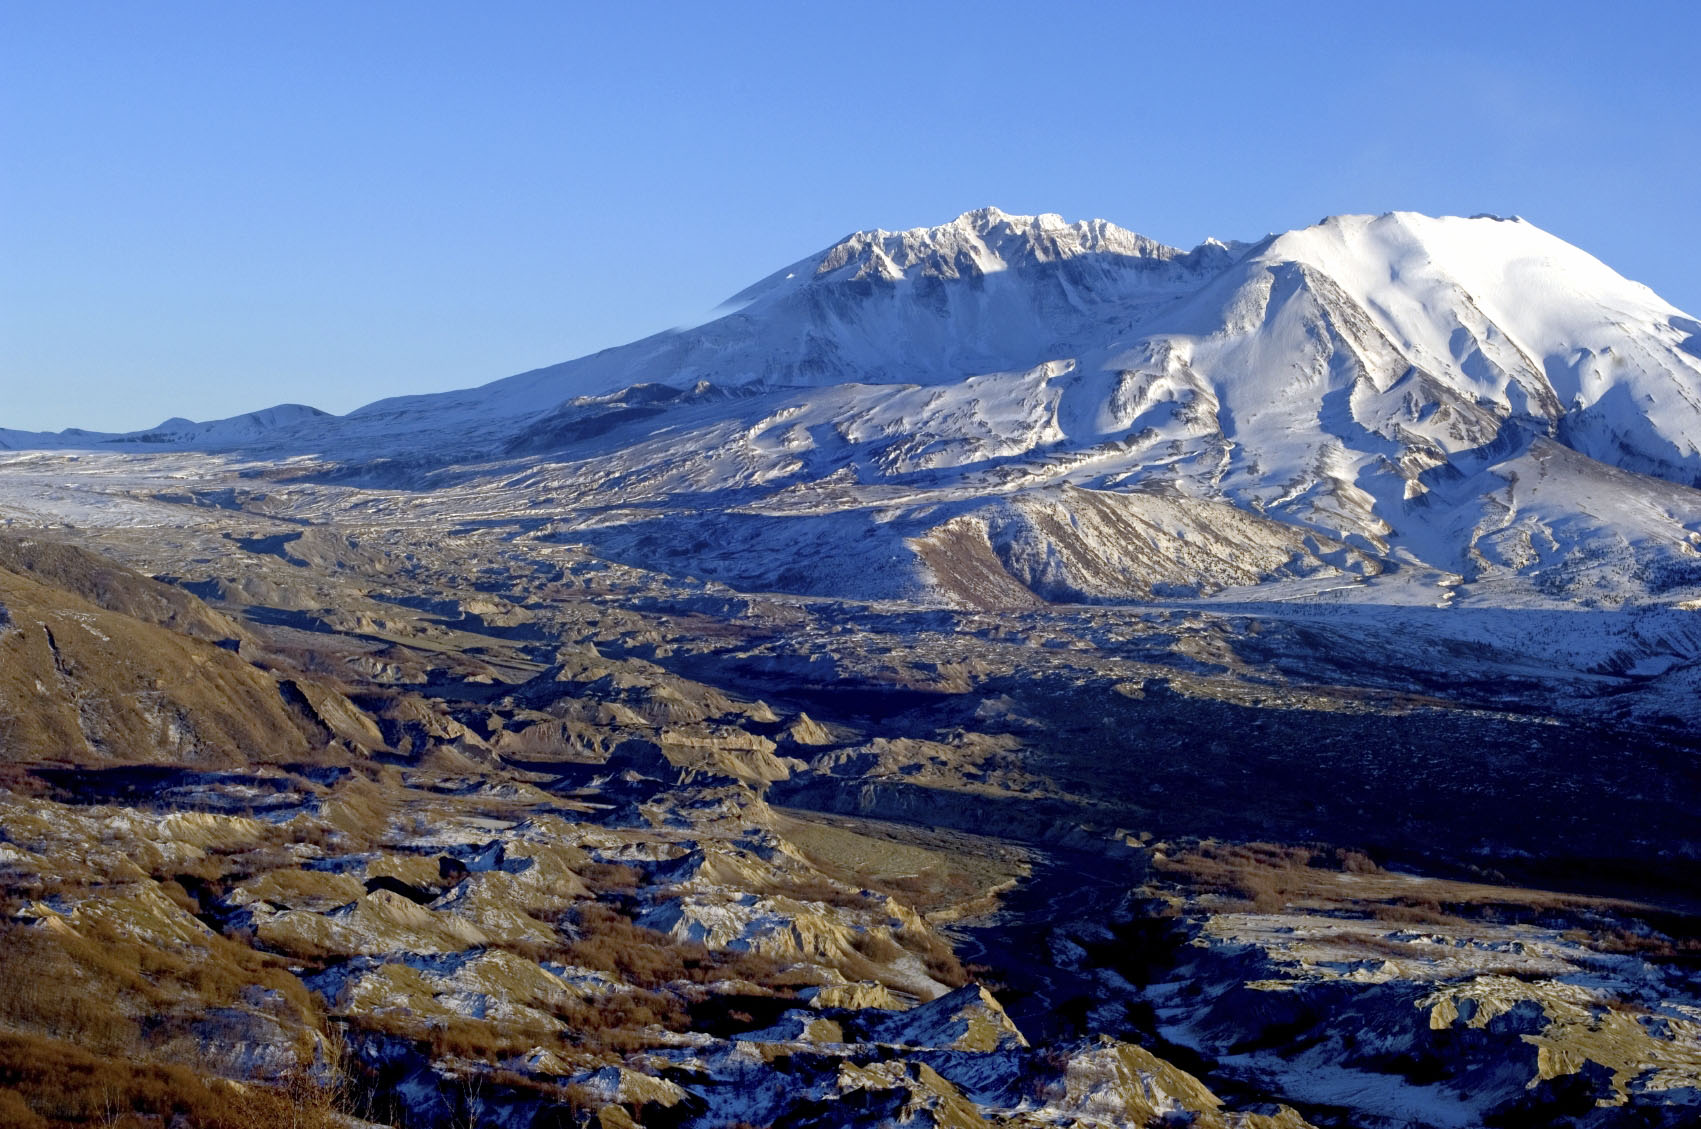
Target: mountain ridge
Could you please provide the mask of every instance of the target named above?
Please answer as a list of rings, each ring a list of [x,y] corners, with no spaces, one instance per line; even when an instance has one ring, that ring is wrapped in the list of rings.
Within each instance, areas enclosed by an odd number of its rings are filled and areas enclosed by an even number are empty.
[[[1212,239],[1184,252],[1100,219],[1066,222],[1055,213],[1021,217],[988,207],[966,212],[946,224],[894,232],[877,229],[858,231],[738,292],[723,308],[730,312],[690,330],[672,330],[564,362],[452,392],[385,398],[331,420],[344,420],[462,405],[472,398],[514,400],[486,405],[494,414],[511,415],[558,405],[578,395],[604,395],[661,375],[665,382],[686,388],[711,375],[682,369],[662,374],[645,371],[647,360],[667,360],[667,344],[739,317],[786,281],[794,291],[829,284],[937,280],[984,282],[993,275],[1104,255],[1154,273],[1180,261],[1200,292],[1238,263],[1302,263],[1334,279],[1346,273],[1363,279],[1392,254],[1351,254],[1340,235],[1346,231],[1424,226],[1430,240],[1466,225],[1480,238],[1486,224],[1524,229],[1553,248],[1569,252],[1564,266],[1574,274],[1580,266],[1594,285],[1591,302],[1603,292],[1641,297],[1641,313],[1655,312],[1669,319],[1672,341],[1690,356],[1701,358],[1701,323],[1662,301],[1648,288],[1621,278],[1592,257],[1516,217],[1426,217],[1407,212],[1327,217],[1314,227],[1270,235],[1254,243],[1225,243]],[[90,433],[77,428],[58,433],[0,432],[14,446],[44,446],[56,438],[110,445],[159,441],[211,446],[234,441],[229,434],[240,420],[243,440],[322,423],[324,413],[298,405],[282,404],[227,419],[197,423],[176,419],[137,433]],[[716,373],[727,383],[763,382],[780,387],[811,382],[808,356],[788,372],[781,361],[756,374],[747,369]],[[948,376],[971,376],[1033,365],[976,363],[971,355],[958,362]],[[1580,399],[1582,374],[1554,368],[1567,382],[1554,395],[1562,401]],[[1231,329],[1234,321],[1205,315],[1200,324],[1178,326],[1183,334]],[[921,374],[865,369],[856,372],[859,383],[888,374],[895,383]],[[1443,360],[1445,351],[1428,341],[1414,342],[1430,360]],[[602,372],[598,360],[617,357],[624,362],[613,375]],[[1481,286],[1459,288],[1474,307]],[[1109,294],[1108,304],[1127,306],[1128,293]],[[708,341],[710,347],[724,347],[725,327]],[[1509,344],[1527,359],[1533,351],[1514,339]],[[1372,308],[1387,309],[1383,301],[1373,299]],[[1505,318],[1490,318],[1492,331]],[[1480,269],[1484,255],[1469,259]]]
[[[984,207],[933,228],[857,232],[743,290],[721,318],[468,390],[379,401],[338,418],[296,407],[88,444],[102,450],[199,450],[272,460],[304,456],[337,481],[416,488],[482,482],[520,512],[630,548],[672,526],[701,552],[700,574],[784,589],[786,569],[731,561],[702,522],[750,534],[741,553],[785,559],[808,517],[820,570],[867,595],[908,596],[937,585],[918,555],[950,521],[978,522],[983,531],[953,545],[986,544],[1008,573],[1050,599],[1140,599],[1189,589],[1167,566],[1145,576],[1136,560],[1194,561],[1224,503],[1264,522],[1252,572],[1229,560],[1206,571],[1230,586],[1339,572],[1384,594],[1420,576],[1416,600],[1495,590],[1544,601],[1688,600],[1701,582],[1701,324],[1586,253],[1519,218],[1344,215],[1250,244],[1207,243],[1183,252],[1103,221],[1017,216]],[[1058,523],[1059,490],[1085,491],[1101,521]],[[1129,557],[1130,520],[1162,531],[1161,540]],[[622,525],[586,515],[637,506],[651,516]],[[870,553],[854,577],[837,566]],[[836,579],[805,586],[832,595]]]

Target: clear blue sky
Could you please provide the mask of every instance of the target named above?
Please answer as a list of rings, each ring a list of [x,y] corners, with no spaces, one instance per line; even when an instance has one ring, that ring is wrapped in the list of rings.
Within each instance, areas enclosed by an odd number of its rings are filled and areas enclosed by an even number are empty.
[[[977,205],[1107,218],[1169,243],[1258,236],[1347,211],[1518,212],[1694,312],[1701,309],[1701,3],[1170,4],[826,3],[597,5],[561,2],[95,3],[0,0],[0,427],[136,429],[176,414],[204,420],[292,400],[340,412],[386,395],[468,386],[689,322],[752,281],[859,228],[937,224]]]

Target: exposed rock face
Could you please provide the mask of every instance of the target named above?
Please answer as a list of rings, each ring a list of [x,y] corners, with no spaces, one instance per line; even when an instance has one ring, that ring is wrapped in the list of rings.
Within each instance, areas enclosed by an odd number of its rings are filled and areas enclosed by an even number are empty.
[[[1048,1105],[1086,1122],[1120,1125],[1144,1125],[1185,1118],[1187,1123],[1205,1126],[1228,1125],[1250,1129],[1274,1129],[1305,1124],[1303,1120],[1290,1111],[1274,1115],[1224,1115],[1221,1101],[1198,1080],[1137,1046],[1106,1039],[1070,1055],[1061,1081],[1043,1095]]]
[[[863,981],[852,984],[830,984],[814,990],[808,997],[812,1006],[820,1008],[835,1008],[855,1010],[868,1009],[902,1011],[911,1005],[880,984],[872,981]]]
[[[871,1028],[870,1041],[898,1045],[988,1053],[1028,1047],[1028,1042],[1016,1028],[995,998],[983,987],[971,984],[937,998]]]
[[[1074,602],[1114,597],[1119,600],[1208,595],[1226,588],[1295,579],[1375,577],[1385,567],[1372,556],[1340,542],[1219,503],[1144,493],[1114,493],[1065,487],[1054,493],[1036,493],[984,512],[987,542],[1003,571],[1029,591],[1049,601]]]
[[[784,731],[786,738],[791,742],[800,746],[821,746],[833,744],[833,737],[824,727],[809,717],[808,713],[800,713],[797,717]]]

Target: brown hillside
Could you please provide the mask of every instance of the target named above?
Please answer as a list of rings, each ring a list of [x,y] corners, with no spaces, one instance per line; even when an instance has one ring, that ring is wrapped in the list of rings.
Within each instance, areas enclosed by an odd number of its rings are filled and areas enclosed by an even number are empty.
[[[18,572],[0,567],[0,760],[9,762],[114,763],[174,763],[231,767],[257,760],[298,757],[319,751],[330,734],[299,704],[291,705],[274,677],[219,646],[100,606],[76,593],[49,586]],[[124,578],[116,565],[110,573],[86,566],[100,560],[87,553],[56,557],[71,564],[77,581],[104,587],[107,598],[147,591]]]
[[[237,622],[207,606],[195,595],[132,570],[96,553],[36,534],[25,537],[0,533],[0,568],[27,576],[49,587],[77,595],[99,607],[201,639],[251,641],[248,634]]]

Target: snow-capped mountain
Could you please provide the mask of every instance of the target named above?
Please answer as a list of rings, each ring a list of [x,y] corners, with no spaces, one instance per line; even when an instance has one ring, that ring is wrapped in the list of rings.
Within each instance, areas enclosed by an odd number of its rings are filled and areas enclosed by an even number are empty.
[[[354,467],[385,458],[391,476],[458,462],[483,499],[637,551],[671,523],[666,541],[698,544],[696,571],[742,583],[877,596],[941,589],[959,599],[1143,597],[1302,579],[1392,591],[1417,578],[1422,601],[1514,591],[1562,600],[1691,599],[1701,573],[1701,324],[1583,252],[1520,219],[1349,215],[1251,244],[1209,242],[1181,252],[1105,222],[1012,216],[988,207],[932,229],[860,232],[743,290],[715,320],[462,392],[383,400],[343,417],[164,427],[102,443],[316,455]],[[11,446],[53,445],[39,437],[0,433]],[[642,516],[610,520],[608,508],[642,505]]]

